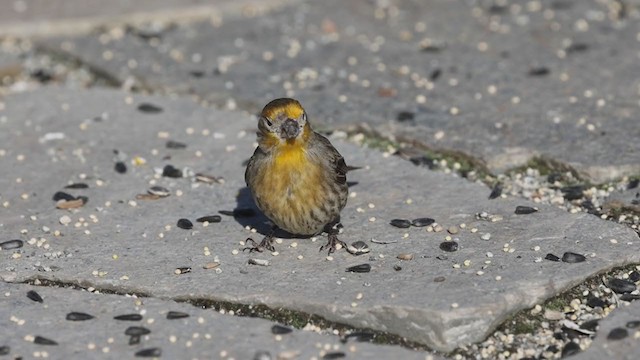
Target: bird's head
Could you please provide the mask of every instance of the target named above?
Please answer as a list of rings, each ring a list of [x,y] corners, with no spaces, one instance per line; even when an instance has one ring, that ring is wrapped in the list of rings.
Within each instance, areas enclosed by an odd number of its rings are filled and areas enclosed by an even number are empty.
[[[290,98],[280,98],[272,101],[267,104],[262,111],[259,117],[259,141],[262,146],[271,147],[282,145],[299,145],[304,143],[307,139],[311,132],[306,113],[304,109],[298,101]]]

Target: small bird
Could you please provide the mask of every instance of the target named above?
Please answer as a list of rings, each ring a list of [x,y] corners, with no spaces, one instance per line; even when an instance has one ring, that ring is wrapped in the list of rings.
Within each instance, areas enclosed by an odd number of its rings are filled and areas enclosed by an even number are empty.
[[[298,101],[290,98],[279,98],[268,103],[259,116],[257,137],[258,145],[246,168],[245,179],[257,206],[274,225],[269,233],[259,244],[250,239],[254,246],[246,249],[261,252],[264,248],[274,252],[273,241],[275,231],[279,228],[295,235],[311,236],[326,232],[328,236],[328,242],[320,250],[327,248],[329,254],[335,251],[338,244],[345,245],[337,236],[341,210],[345,207],[348,196],[348,188],[346,174],[349,170],[342,155],[334,148],[328,139],[312,130],[305,111]]]

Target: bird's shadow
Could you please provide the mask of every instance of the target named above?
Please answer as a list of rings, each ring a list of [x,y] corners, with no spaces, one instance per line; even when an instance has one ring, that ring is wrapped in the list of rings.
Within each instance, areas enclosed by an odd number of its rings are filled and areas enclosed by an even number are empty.
[[[260,234],[266,236],[271,233],[273,224],[258,208],[248,187],[244,187],[239,190],[236,200],[236,207],[233,211],[235,220],[244,227],[254,228]],[[283,238],[287,239],[292,238],[298,238],[301,236],[295,235],[295,236],[281,229],[277,229],[274,235],[279,238]]]

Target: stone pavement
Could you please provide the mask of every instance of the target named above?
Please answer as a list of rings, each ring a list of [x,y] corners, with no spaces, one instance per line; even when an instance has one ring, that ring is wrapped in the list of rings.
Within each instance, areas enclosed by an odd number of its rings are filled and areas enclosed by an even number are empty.
[[[230,2],[216,2],[217,10],[194,17],[183,15],[202,4],[194,0],[172,15],[176,2],[165,1],[130,10],[124,2],[110,9],[109,20],[97,19],[95,5],[46,14],[40,6],[24,8],[25,23],[10,36],[27,37],[37,33],[41,23],[57,22],[62,30],[35,41],[37,51],[64,53],[107,75],[125,89],[83,88],[16,84],[0,100],[0,166],[7,171],[0,179],[0,286],[0,353],[15,357],[86,358],[88,354],[111,356],[147,356],[203,358],[441,358],[480,357],[473,348],[513,316],[613,268],[640,263],[638,231],[584,212],[574,213],[508,195],[489,200],[490,187],[449,173],[438,172],[346,141],[338,131],[331,139],[350,165],[364,167],[349,174],[351,196],[342,216],[345,242],[365,241],[371,252],[354,257],[343,249],[331,256],[317,252],[326,238],[299,239],[283,236],[274,254],[242,252],[248,237],[259,240],[268,225],[251,200],[243,181],[244,164],[255,148],[255,111],[272,98],[285,95],[299,97],[317,129],[342,129],[359,126],[384,135],[402,137],[444,151],[456,150],[486,162],[497,173],[541,154],[571,165],[594,182],[638,173],[637,77],[636,45],[638,5],[630,1],[621,14],[608,2],[531,2],[524,6],[435,1],[423,6],[416,2],[314,2],[285,6],[283,2],[268,2],[276,8],[265,14]],[[638,307],[634,304],[601,321],[593,346],[580,355],[592,360],[612,349],[603,339]],[[605,207],[633,213],[637,202],[637,187],[612,195]],[[633,358],[640,350],[631,329],[616,354]],[[433,218],[433,224],[400,228],[389,225],[392,219]],[[152,331],[130,346],[124,330],[138,324]],[[0,69],[8,69],[26,56],[0,53]],[[128,313],[144,314],[142,322],[123,325],[112,317]],[[276,323],[303,328],[279,337],[269,332]],[[77,37],[58,36],[65,28],[97,30]],[[64,320],[73,311],[95,316],[83,323]],[[189,318],[166,320],[167,311],[187,312]],[[42,305],[25,296],[32,289],[44,298]],[[193,229],[179,228],[179,219],[191,220]],[[196,218],[221,215],[210,223],[199,223]],[[236,209],[236,217],[219,214]],[[154,92],[144,96],[128,90]]]
[[[640,83],[636,74],[640,73],[640,6],[636,1],[626,2],[623,10],[616,11],[616,1],[547,2],[489,2],[473,3],[438,0],[425,5],[418,1],[348,2],[333,0],[286,7],[259,18],[217,19],[158,29],[152,33],[120,26],[84,36],[42,40],[40,47],[73,55],[128,84],[144,88],[193,95],[221,105],[229,103],[254,112],[273,97],[285,94],[298,97],[324,126],[350,128],[357,126],[386,137],[397,137],[443,151],[460,151],[486,163],[490,170],[500,172],[522,164],[536,156],[546,156],[575,168],[584,178],[598,183],[640,173],[637,116],[640,101]]]

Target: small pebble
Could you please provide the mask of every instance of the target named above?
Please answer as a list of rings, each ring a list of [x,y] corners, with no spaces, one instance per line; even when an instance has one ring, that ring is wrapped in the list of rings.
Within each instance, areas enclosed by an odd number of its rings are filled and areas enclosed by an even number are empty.
[[[637,271],[632,271],[629,275],[629,279],[634,282],[636,282],[640,281],[640,273]]]
[[[546,260],[554,261],[555,262],[559,262],[560,260],[560,258],[554,254],[548,253],[545,257]]]
[[[454,241],[445,241],[440,244],[440,249],[447,252],[454,252],[458,250],[458,243]]]
[[[568,263],[578,263],[586,261],[586,257],[580,254],[578,254],[570,252],[565,252],[562,257],[562,261]]]
[[[178,220],[177,225],[179,228],[183,229],[188,230],[193,228],[193,224],[190,220],[183,218],[182,218]]]
[[[628,330],[624,328],[615,328],[611,330],[607,336],[608,341],[609,340],[621,340],[627,337],[628,335]]]
[[[538,211],[536,208],[527,206],[517,206],[515,210],[515,214],[529,214],[534,213]]]
[[[371,266],[372,265],[364,263],[366,264],[363,264],[352,266],[346,269],[346,272],[362,273],[366,273],[370,272],[371,268]]]
[[[390,221],[390,225],[391,225],[398,228],[408,228],[411,226],[411,222],[409,220],[403,219],[394,219]]]
[[[294,331],[289,327],[277,324],[276,324],[271,327],[271,333],[275,335],[282,335],[290,333]]]
[[[411,225],[415,227],[424,227],[432,224],[436,221],[434,219],[430,218],[418,218],[411,221]]]
[[[458,227],[454,226],[450,227],[447,230],[450,234],[454,235],[458,233],[459,231]]]
[[[269,265],[269,261],[268,260],[260,259],[255,259],[253,258],[248,260],[248,263],[251,265],[267,266]]]
[[[66,320],[71,321],[84,321],[89,320],[94,318],[95,317],[89,314],[78,312],[71,312],[66,315]]]
[[[43,299],[36,291],[32,290],[31,290],[27,292],[27,297],[31,300],[36,302],[43,303]]]
[[[414,256],[412,253],[402,253],[398,255],[397,254],[397,258],[401,260],[412,260]]]

